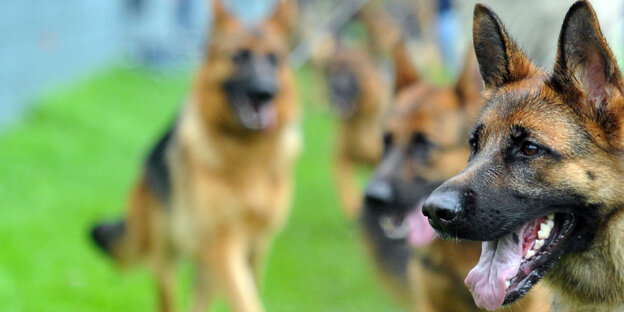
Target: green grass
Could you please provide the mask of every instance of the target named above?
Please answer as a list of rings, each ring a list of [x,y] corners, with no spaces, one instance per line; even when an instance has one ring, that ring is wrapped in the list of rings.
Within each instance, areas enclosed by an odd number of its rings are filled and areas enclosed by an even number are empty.
[[[118,271],[113,264],[94,248],[87,236],[88,230],[96,220],[121,215],[131,185],[137,177],[144,155],[173,118],[188,88],[188,74],[161,75],[145,71],[114,68],[97,74],[72,86],[49,94],[35,104],[37,109],[0,134],[0,298],[3,311],[155,311],[156,296],[152,278],[147,269],[141,267],[125,272]],[[345,220],[338,207],[330,172],[331,120],[312,103],[318,101],[309,74],[303,70],[299,75],[306,108],[304,122],[304,152],[297,165],[295,202],[289,222],[276,240],[268,262],[262,297],[268,311],[398,311],[397,305],[391,301],[375,278],[364,251],[356,225]],[[180,279],[181,306],[187,306],[191,271],[188,265],[184,265]],[[222,301],[217,310],[226,310]]]

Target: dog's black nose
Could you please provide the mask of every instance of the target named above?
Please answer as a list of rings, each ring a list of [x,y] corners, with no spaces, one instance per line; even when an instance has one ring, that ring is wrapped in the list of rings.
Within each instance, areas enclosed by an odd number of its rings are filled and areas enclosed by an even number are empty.
[[[266,83],[258,83],[251,86],[247,91],[247,95],[253,102],[258,103],[262,103],[267,102],[273,99],[276,93],[276,88],[272,84]]]
[[[425,216],[429,218],[431,225],[437,228],[441,225],[446,225],[453,221],[458,215],[460,207],[460,199],[458,193],[454,191],[434,191],[425,202],[423,205],[422,211]]]
[[[264,90],[255,90],[253,91],[248,93],[249,98],[253,101],[258,103],[270,101],[274,96],[274,93]]]
[[[391,185],[388,181],[382,180],[374,180],[366,187],[365,194],[365,204],[375,207],[382,207],[388,205],[392,203],[394,199],[394,193],[393,189]]]

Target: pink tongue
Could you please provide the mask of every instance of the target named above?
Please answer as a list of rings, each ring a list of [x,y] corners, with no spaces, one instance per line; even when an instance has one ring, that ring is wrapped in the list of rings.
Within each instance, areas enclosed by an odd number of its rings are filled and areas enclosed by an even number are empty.
[[[433,229],[429,224],[428,219],[422,213],[422,206],[425,200],[422,200],[418,205],[407,217],[408,221],[411,223],[411,230],[407,238],[408,241],[411,246],[418,247],[426,245],[430,243],[435,239],[436,235]]]
[[[494,241],[483,242],[482,247],[482,253],[479,262],[469,273],[465,281],[473,296],[475,302],[478,307],[490,310],[495,310],[501,307],[504,301],[506,290],[506,281],[517,274],[521,264],[522,256],[523,237],[524,227],[520,228],[522,229]],[[513,234],[517,235],[514,241]]]
[[[275,109],[272,104],[268,104],[261,106],[258,113],[259,114],[259,118],[261,129],[270,129],[274,124],[276,120],[276,113]]]

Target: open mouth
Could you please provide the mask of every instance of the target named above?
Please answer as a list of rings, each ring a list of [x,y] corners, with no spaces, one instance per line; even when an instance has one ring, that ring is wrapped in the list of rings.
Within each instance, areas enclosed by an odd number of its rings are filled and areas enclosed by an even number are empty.
[[[253,99],[245,96],[238,99],[237,103],[234,105],[242,125],[251,130],[265,130],[271,128],[276,123],[276,111],[272,101],[270,100]]]
[[[470,272],[465,281],[478,307],[493,310],[500,308],[504,304],[509,304],[524,296],[563,255],[565,251],[563,247],[575,228],[576,218],[574,214],[568,213],[554,213],[528,222],[519,229],[496,240],[483,242],[482,247],[482,252],[479,262]]]
[[[422,206],[426,199],[421,199],[415,207],[406,213],[391,215],[384,215],[379,218],[379,224],[386,237],[393,240],[406,239],[410,246],[417,247],[429,244],[436,236],[435,232],[428,222],[428,220],[422,213]]]

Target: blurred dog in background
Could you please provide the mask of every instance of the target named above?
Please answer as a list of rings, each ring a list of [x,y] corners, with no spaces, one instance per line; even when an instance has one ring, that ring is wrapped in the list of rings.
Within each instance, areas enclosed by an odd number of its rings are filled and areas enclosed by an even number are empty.
[[[293,164],[299,149],[298,117],[299,113],[294,77],[287,62],[289,31],[294,20],[293,4],[288,0],[280,0],[272,16],[257,27],[246,27],[228,13],[218,0],[214,0],[214,27],[207,55],[197,73],[187,102],[174,126],[156,145],[147,159],[143,173],[131,195],[125,218],[121,222],[100,224],[91,232],[95,242],[121,265],[128,265],[142,259],[148,261],[157,276],[161,311],[172,311],[174,307],[175,261],[179,254],[190,257],[197,266],[193,311],[203,311],[209,306],[214,292],[224,293],[232,310],[250,312],[263,310],[258,292],[264,260],[272,238],[286,220],[291,200]]]
[[[433,86],[421,80],[413,66],[404,45],[400,43],[393,52],[396,70],[396,97],[384,137],[384,152],[383,157],[366,189],[362,222],[364,233],[383,277],[404,302],[414,311],[479,311],[463,281],[471,267],[478,261],[481,247],[478,243],[471,242],[455,243],[438,239],[420,210],[426,197],[446,179],[461,171],[469,158],[468,130],[481,105],[482,84],[474,56],[471,52],[466,59],[462,74],[454,85],[442,87]],[[519,304],[511,307],[510,311],[548,311],[549,297],[536,291]]]
[[[327,66],[328,91],[332,108],[337,119],[337,131],[335,135],[334,175],[341,204],[347,216],[353,219],[358,217],[361,204],[361,189],[357,180],[357,170],[358,166],[373,168],[380,158],[382,150],[382,119],[388,100],[387,83],[380,74],[380,69],[372,60],[370,55],[364,50],[341,49],[332,56]]]
[[[333,170],[341,206],[349,218],[356,219],[360,214],[362,191],[357,178],[358,168],[373,168],[380,159],[382,151],[382,128],[383,118],[387,110],[391,95],[390,82],[384,75],[382,63],[392,39],[399,30],[381,8],[367,6],[354,18],[366,31],[366,38],[343,38],[340,29],[334,37],[333,46],[334,51],[330,54],[324,68],[331,110],[337,118],[337,131],[335,135],[334,163]],[[357,44],[349,44],[350,40],[358,40],[366,42]],[[387,31],[384,37],[383,30]]]

